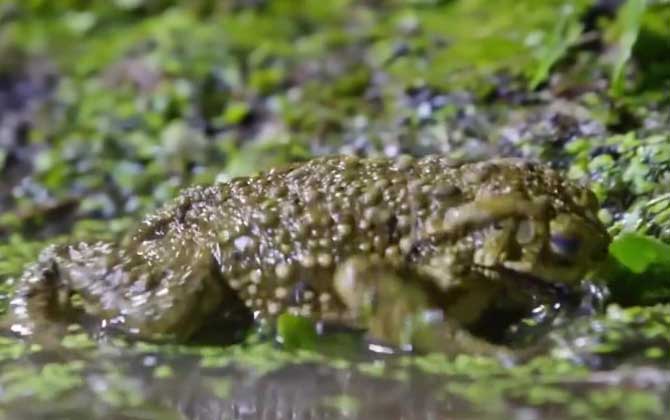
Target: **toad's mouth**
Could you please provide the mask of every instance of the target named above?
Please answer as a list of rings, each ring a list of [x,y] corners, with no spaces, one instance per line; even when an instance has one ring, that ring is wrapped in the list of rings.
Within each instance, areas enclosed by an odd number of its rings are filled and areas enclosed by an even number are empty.
[[[473,274],[479,275],[504,288],[482,311],[479,316],[466,326],[471,333],[492,342],[509,346],[524,345],[535,337],[539,337],[547,330],[558,315],[577,306],[581,300],[578,291],[568,284],[558,283],[540,276],[534,273],[514,269],[500,265],[487,266],[473,265],[471,269]]]
[[[575,290],[567,284],[559,281],[561,279],[546,279],[534,274],[500,265],[492,266],[487,266],[476,264],[472,266],[472,270],[478,274],[492,280],[504,283],[509,288],[532,296],[550,298],[557,300],[565,300],[575,295]]]

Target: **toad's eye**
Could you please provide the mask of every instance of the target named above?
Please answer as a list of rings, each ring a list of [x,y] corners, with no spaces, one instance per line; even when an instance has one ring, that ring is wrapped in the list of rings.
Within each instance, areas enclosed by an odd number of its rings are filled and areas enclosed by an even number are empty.
[[[579,237],[570,235],[562,234],[553,234],[550,239],[550,246],[553,253],[558,255],[564,258],[570,258],[575,256],[578,252],[581,244],[581,240]]]

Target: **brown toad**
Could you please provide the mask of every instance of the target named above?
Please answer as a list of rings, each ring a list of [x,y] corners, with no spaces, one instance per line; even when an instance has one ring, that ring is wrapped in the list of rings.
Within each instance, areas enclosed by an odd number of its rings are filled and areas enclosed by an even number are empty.
[[[480,342],[466,333],[491,306],[524,310],[532,308],[551,285],[576,286],[589,268],[606,256],[609,236],[596,217],[597,204],[592,192],[562,178],[557,172],[538,164],[515,159],[501,159],[457,165],[442,157],[374,159],[335,155],[211,186],[190,188],[170,204],[146,218],[124,244],[86,243],[48,248],[22,276],[9,309],[14,332],[27,335],[70,312],[72,295],[78,295],[85,311],[103,322],[142,337],[171,335],[184,341],[206,325],[212,317],[240,303],[259,320],[271,321],[284,312],[369,330],[370,336],[393,345],[450,352],[475,349]]]

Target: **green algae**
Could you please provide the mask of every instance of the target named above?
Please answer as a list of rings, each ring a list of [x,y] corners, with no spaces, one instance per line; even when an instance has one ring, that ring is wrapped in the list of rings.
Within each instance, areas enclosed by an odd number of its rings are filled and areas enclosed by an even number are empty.
[[[0,398],[5,403],[15,400],[28,400],[35,399],[45,401],[54,401],[65,393],[75,389],[83,384],[80,373],[84,366],[79,361],[67,364],[48,363],[39,368],[22,366],[15,366],[9,369],[5,369],[0,376],[0,382],[3,387],[3,392]]]
[[[645,390],[625,391],[623,385],[611,385],[607,388],[588,385],[593,380],[589,369],[583,365],[566,359],[561,361],[551,357],[539,357],[523,365],[508,366],[486,358],[463,355],[451,360],[440,354],[356,363],[352,366],[359,375],[381,381],[416,381],[415,367],[442,384],[439,395],[442,401],[468,401],[478,412],[494,414],[505,411],[511,404],[564,413],[572,419],[588,415],[605,416],[619,411],[615,396],[628,403],[624,414],[632,416],[655,416],[663,413],[661,397]],[[319,375],[323,375],[328,364],[327,358],[308,352],[297,353],[263,343],[252,343],[233,348],[214,348],[208,349],[183,347],[174,355],[180,358],[189,352],[205,358],[199,365],[206,376],[225,366],[234,366],[251,376],[244,381],[258,381],[284,371],[290,372],[293,367],[316,362],[321,364]],[[140,378],[132,374],[125,362],[121,363],[110,362],[101,364],[85,377],[104,385],[104,393],[96,395],[105,406],[129,409],[141,409],[145,412],[161,412],[160,407],[151,408],[151,403],[144,399],[149,396]],[[64,363],[51,363],[41,370],[43,375],[34,375],[30,381],[12,382],[23,376],[18,372],[2,376],[0,383],[12,385],[16,390],[6,396],[5,403],[24,400],[26,389],[47,387],[50,391],[42,396],[46,401],[57,393],[73,391],[82,385],[82,360]],[[159,350],[164,361],[153,370],[154,381],[169,381],[177,379],[181,368],[168,356],[171,352],[170,347],[159,346],[152,348],[141,346],[141,351],[134,356],[145,359]],[[202,386],[221,399],[231,398],[234,382],[225,376],[216,376],[203,378]],[[320,400],[326,407],[348,413],[366,407],[355,398],[351,401],[336,394]],[[641,312],[610,312],[609,319],[629,322],[639,319]],[[335,371],[349,372],[350,367],[338,366]],[[63,383],[54,388],[55,377],[62,378]]]
[[[314,323],[309,319],[288,314],[281,314],[277,321],[277,337],[286,349],[295,349],[299,348],[308,349],[314,349],[318,339],[318,335],[314,327]]]
[[[224,400],[230,398],[233,388],[234,384],[230,379],[224,378],[215,378],[209,380],[206,386],[217,398]]]
[[[360,402],[353,396],[343,394],[335,396],[324,398],[322,402],[322,406],[329,407],[335,409],[338,414],[344,417],[355,416],[358,411],[360,407]]]

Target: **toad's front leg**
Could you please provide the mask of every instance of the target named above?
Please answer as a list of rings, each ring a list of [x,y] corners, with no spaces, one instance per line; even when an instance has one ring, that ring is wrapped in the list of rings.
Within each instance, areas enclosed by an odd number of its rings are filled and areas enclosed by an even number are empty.
[[[435,281],[409,266],[393,267],[381,262],[377,263],[361,256],[354,256],[343,262],[337,269],[334,279],[334,287],[338,296],[343,302],[357,326],[366,329],[370,337],[396,347],[414,350],[422,353],[431,352],[441,352],[453,355],[461,353],[493,355],[505,357],[512,357],[509,349],[491,344],[472,335],[460,324],[458,319],[451,319],[448,311],[443,308],[442,295],[438,289],[430,287]]]
[[[38,262],[26,270],[20,279],[9,307],[9,321],[11,330],[21,335],[28,335],[51,329],[69,319],[73,312],[72,296],[78,296],[84,311],[100,320],[103,326],[111,326],[141,337],[174,337],[181,340],[188,338],[201,327],[205,319],[223,304],[226,294],[230,292],[223,283],[210,252],[194,240],[188,240],[181,236],[178,242],[120,250],[110,243],[81,244],[48,248],[43,251]]]

